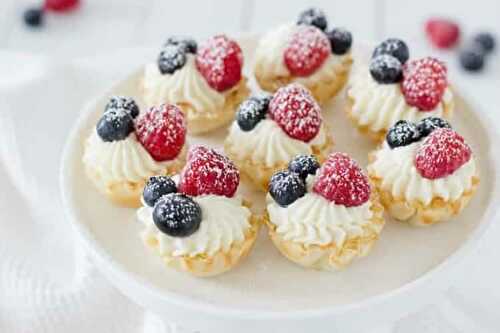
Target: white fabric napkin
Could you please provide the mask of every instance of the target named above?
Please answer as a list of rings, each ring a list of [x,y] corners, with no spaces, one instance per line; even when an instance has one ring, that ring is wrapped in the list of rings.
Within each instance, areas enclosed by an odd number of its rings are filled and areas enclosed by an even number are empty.
[[[130,69],[147,59],[150,50],[119,50],[101,57],[80,59],[67,63],[42,57],[0,51],[0,332],[131,332],[181,332],[179,327],[163,323],[160,319],[131,302],[104,279],[78,245],[74,234],[64,216],[59,196],[58,179],[60,155],[68,132],[81,108],[88,99],[103,91],[115,80],[127,74]],[[460,332],[463,325],[480,328],[480,332],[492,332],[500,324],[496,315],[500,301],[497,237],[500,233],[500,227],[495,226],[479,252],[466,263],[469,268],[452,295],[452,310],[445,315],[452,318],[451,323],[442,319],[442,307],[432,308],[388,326],[387,332]],[[461,302],[466,314],[456,312],[453,307]]]

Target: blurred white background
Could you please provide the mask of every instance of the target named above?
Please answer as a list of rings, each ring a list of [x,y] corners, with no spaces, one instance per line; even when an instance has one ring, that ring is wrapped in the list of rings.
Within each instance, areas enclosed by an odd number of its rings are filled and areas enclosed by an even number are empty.
[[[82,0],[82,5],[78,10],[68,15],[48,15],[45,27],[36,31],[25,28],[20,18],[24,9],[37,4],[37,0],[2,0],[0,4],[0,47],[8,49],[61,55],[78,56],[98,53],[125,47],[159,45],[168,34],[185,34],[205,37],[218,32],[238,33],[242,31],[261,32],[274,25],[287,20],[294,20],[299,12],[309,6],[317,6],[323,8],[330,17],[330,24],[348,27],[358,40],[378,40],[388,36],[396,35],[414,43],[423,40],[423,25],[426,19],[433,15],[443,15],[457,20],[465,33],[472,33],[480,29],[500,33],[499,6],[498,0],[455,1],[451,0],[422,0],[416,1],[394,0],[300,0],[280,1],[258,0],[184,0],[180,1],[150,0]]]
[[[46,164],[25,182],[38,186],[40,199],[58,200],[56,186],[58,157],[67,129],[53,133],[37,143],[15,142],[15,136],[4,135],[9,112],[27,112],[31,102],[36,112],[55,108],[64,118],[60,123],[69,123],[86,100],[104,89],[113,80],[127,74],[133,66],[146,62],[149,51],[158,48],[167,36],[173,34],[193,35],[199,39],[221,31],[231,34],[261,32],[281,22],[295,19],[299,11],[313,5],[323,8],[329,16],[331,25],[344,26],[353,32],[355,41],[379,41],[386,37],[401,37],[408,42],[413,54],[437,54],[448,61],[453,80],[473,96],[495,121],[500,124],[500,68],[498,51],[490,58],[486,70],[480,74],[467,74],[460,70],[455,52],[434,50],[424,37],[423,26],[426,19],[434,15],[452,18],[459,23],[466,38],[479,30],[491,31],[500,38],[500,0],[463,1],[459,0],[316,0],[312,1],[230,0],[81,0],[81,7],[69,14],[49,14],[42,28],[34,30],[23,25],[22,14],[26,8],[37,4],[37,0],[0,0],[0,135],[0,169],[0,178],[8,177],[10,170],[1,163],[18,159],[26,177],[36,159],[30,160],[31,149],[55,146]],[[33,236],[33,227],[26,223],[21,234],[15,229],[7,229],[10,224],[0,213],[0,224],[3,234],[12,236],[11,242],[0,243],[0,332],[172,332],[169,328],[159,324],[158,320],[124,298],[84,261],[74,263],[71,256],[55,260],[53,254],[71,245],[73,239],[58,239],[39,221],[39,233]],[[393,332],[401,333],[412,332],[500,332],[498,313],[500,306],[500,266],[498,262],[500,226],[494,225],[476,253],[466,261],[468,274],[460,276],[441,307],[431,307],[397,322]],[[21,215],[18,219],[62,219],[60,212],[54,208],[28,216]],[[5,213],[14,195],[0,192],[0,212]],[[58,231],[69,232],[63,221],[59,221]],[[77,265],[84,276],[68,273]],[[27,99],[21,104],[3,102],[3,96],[12,101]],[[24,123],[12,123],[12,130],[23,129]],[[26,261],[17,262],[13,254],[21,255]],[[14,265],[20,266],[22,270],[6,270]],[[43,248],[35,246],[43,236]],[[39,267],[28,262],[35,258]],[[37,118],[33,117],[34,123],[28,125],[36,127]],[[43,268],[45,262],[53,266]],[[17,110],[19,104],[27,107]]]
[[[424,23],[431,15],[451,18],[459,23],[464,39],[479,31],[488,31],[500,36],[500,4],[498,0],[461,1],[457,0],[421,0],[417,1],[395,0],[302,0],[279,1],[259,0],[184,0],[178,1],[156,0],[81,0],[81,8],[68,14],[51,14],[46,16],[44,26],[39,29],[30,29],[24,25],[21,18],[24,10],[42,1],[40,0],[0,0],[0,52],[4,50],[52,56],[59,61],[96,56],[114,56],[120,61],[119,51],[125,48],[160,47],[167,35],[182,34],[203,38],[222,31],[232,34],[244,32],[262,32],[272,26],[288,20],[295,20],[298,12],[308,6],[318,6],[328,13],[330,25],[346,27],[353,32],[355,41],[379,41],[387,37],[401,37],[409,43],[413,54],[435,54],[448,61],[452,76],[464,74],[458,63],[457,52],[434,50],[424,37]],[[500,81],[500,65],[497,57],[488,61],[487,69],[480,75],[467,75],[467,80],[462,80],[465,87],[480,90],[489,103],[496,102],[489,96],[495,96],[495,87]]]

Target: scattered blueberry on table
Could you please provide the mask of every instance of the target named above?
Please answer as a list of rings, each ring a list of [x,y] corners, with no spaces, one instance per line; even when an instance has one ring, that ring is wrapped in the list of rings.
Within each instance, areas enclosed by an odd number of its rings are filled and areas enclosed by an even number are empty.
[[[26,25],[34,28],[42,26],[44,22],[44,18],[47,12],[51,12],[64,13],[70,11],[74,9],[79,6],[80,0],[45,0],[42,5],[38,7],[28,8],[23,14],[23,19]]]

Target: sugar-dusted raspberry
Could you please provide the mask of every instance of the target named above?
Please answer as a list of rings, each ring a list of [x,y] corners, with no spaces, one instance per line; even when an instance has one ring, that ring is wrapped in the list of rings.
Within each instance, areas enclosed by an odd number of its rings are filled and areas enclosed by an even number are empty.
[[[224,35],[217,35],[202,43],[198,50],[196,58],[196,66],[198,70],[203,76],[210,87],[220,92],[224,91],[233,87],[240,81],[242,76],[243,56],[242,50],[236,41],[230,39]]]
[[[470,160],[472,153],[471,149],[460,135],[453,130],[448,128],[438,128],[433,131],[423,142],[416,155],[415,160],[415,166],[423,178],[434,179],[445,177],[451,174]]]
[[[347,155],[343,153],[334,153],[329,156],[327,160],[318,171],[313,187],[314,192],[318,193],[328,200],[333,202],[339,205],[343,205],[347,207],[358,206],[368,201],[371,193],[371,189],[367,178],[357,163]]]
[[[318,133],[320,129],[322,121],[320,107],[306,88],[299,84],[293,83],[278,90],[272,99],[269,106],[269,113],[271,118],[292,138],[306,142],[312,140]]]
[[[210,194],[232,197],[238,188],[240,177],[238,170],[230,159],[215,150],[200,146],[196,146],[191,149],[188,154],[188,161],[181,173],[178,187],[180,192],[194,196]]]
[[[186,125],[182,111],[175,105],[169,104],[165,104],[158,107],[153,107],[145,113],[138,117],[136,123],[136,134],[139,141],[155,160],[160,161],[172,160],[178,156],[184,146],[186,135]]]
[[[418,108],[422,111],[432,111],[441,101],[448,84],[447,79],[447,69],[444,63],[432,57],[427,57],[421,59],[407,62],[403,68],[403,80],[401,83],[401,88],[407,103]]]
[[[331,52],[330,41],[325,33],[314,26],[300,25],[295,33],[293,33],[284,52],[284,61],[291,74],[297,76],[308,76],[315,72],[324,62],[330,53]]]

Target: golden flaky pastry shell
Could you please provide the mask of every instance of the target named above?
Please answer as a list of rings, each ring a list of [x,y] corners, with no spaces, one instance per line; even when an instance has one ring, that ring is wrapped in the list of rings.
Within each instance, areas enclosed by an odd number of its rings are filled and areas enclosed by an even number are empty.
[[[143,238],[144,243],[158,254],[167,266],[175,269],[179,271],[187,272],[198,277],[209,277],[221,274],[230,270],[236,266],[240,261],[246,257],[252,248],[256,240],[260,226],[261,220],[256,216],[252,214],[250,218],[250,228],[246,231],[244,240],[233,243],[227,252],[220,250],[213,255],[203,254],[197,255],[193,257],[185,255],[183,256],[173,256],[166,254],[160,254],[158,243],[155,237],[147,238]]]
[[[342,246],[338,247],[336,243],[332,243],[325,245],[306,245],[302,243],[286,240],[276,231],[276,227],[269,219],[267,212],[264,217],[269,233],[271,239],[281,254],[293,262],[302,266],[319,270],[332,271],[337,271],[342,269],[351,263],[354,259],[364,257],[368,254],[379,237],[385,223],[383,216],[384,209],[378,200],[376,192],[374,190],[371,197],[372,208],[370,208],[373,213],[372,219],[363,227],[363,234],[356,236],[348,236]]]
[[[409,201],[402,197],[394,197],[390,191],[382,189],[382,178],[376,175],[368,169],[368,175],[378,192],[380,197],[380,201],[390,216],[397,220],[408,223],[414,226],[429,226],[439,222],[445,221],[459,214],[467,205],[479,186],[480,180],[479,175],[472,177],[472,187],[461,195],[458,199],[446,201],[439,197],[434,197],[429,204],[425,204],[418,200]],[[376,158],[374,153],[369,154],[369,162],[372,163]]]
[[[309,89],[311,93],[318,103],[322,105],[337,95],[342,89],[348,80],[353,61],[352,56],[344,58],[341,68],[331,69],[336,72],[335,75],[323,75],[321,79],[313,82],[307,81],[307,83],[300,81],[305,87]],[[254,69],[254,75],[260,87],[264,90],[271,92],[276,92],[279,88],[296,81],[299,78],[292,75],[284,76],[272,76],[265,66],[257,60]]]
[[[188,133],[193,134],[202,134],[210,132],[229,124],[234,118],[234,116],[238,107],[250,94],[250,90],[247,85],[247,78],[243,76],[238,84],[227,92],[225,103],[222,108],[214,110],[196,110],[191,104],[185,103],[175,103],[180,107],[184,114],[186,120]],[[144,85],[141,81],[141,89],[144,96]],[[170,101],[165,100],[164,103],[168,103]]]
[[[355,101],[353,97],[346,94],[346,105],[344,109],[348,117],[355,126],[360,133],[375,142],[378,143],[382,142],[385,138],[389,128],[375,131],[370,128],[370,124],[364,125],[359,124],[359,118],[355,116],[352,110]],[[449,119],[452,117],[454,108],[454,101],[443,105],[443,118]]]
[[[228,137],[224,143],[224,151],[228,156],[237,166],[242,176],[247,179],[259,189],[263,191],[267,191],[269,182],[272,175],[276,172],[287,168],[289,161],[283,161],[272,166],[265,165],[265,163],[252,161],[250,158],[242,159],[238,158],[239,144],[241,143],[231,141]],[[326,140],[324,144],[319,146],[312,146],[313,154],[321,164],[327,158],[334,145],[333,137],[329,134],[326,134]],[[325,127],[326,133],[329,133],[329,129]]]
[[[141,202],[142,193],[145,185],[149,178],[142,179],[141,181],[130,181],[110,182],[103,179],[99,171],[85,164],[85,171],[88,177],[97,189],[106,196],[114,203],[120,206],[134,208],[138,208],[142,205]],[[179,173],[185,164],[187,149],[183,149],[178,157],[170,162],[162,173],[151,174],[150,176],[161,175],[173,175]]]

